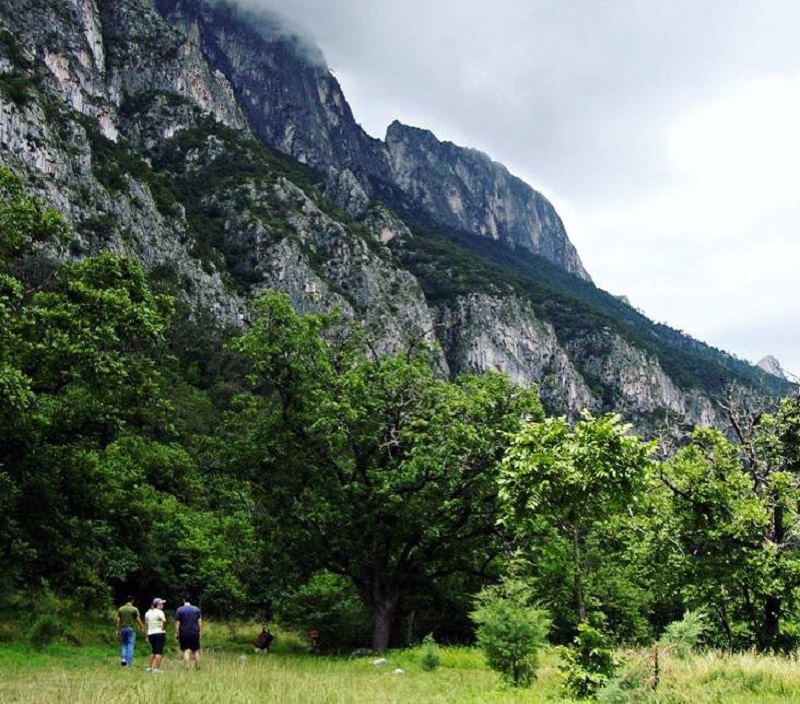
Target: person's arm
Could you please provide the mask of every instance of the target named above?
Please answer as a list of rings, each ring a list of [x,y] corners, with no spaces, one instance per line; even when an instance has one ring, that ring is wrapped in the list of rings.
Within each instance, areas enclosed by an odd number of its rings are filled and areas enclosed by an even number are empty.
[[[144,631],[144,624],[138,612],[137,611],[136,622],[137,623],[139,630],[143,633]]]
[[[198,635],[200,635],[202,631],[203,620],[202,617],[199,617],[198,620]]]
[[[118,610],[115,615],[114,625],[115,629],[115,634],[118,638],[119,637],[120,633],[120,615]]]
[[[179,637],[180,623],[180,621],[177,615],[176,614],[175,625],[175,629],[174,629],[176,641]]]

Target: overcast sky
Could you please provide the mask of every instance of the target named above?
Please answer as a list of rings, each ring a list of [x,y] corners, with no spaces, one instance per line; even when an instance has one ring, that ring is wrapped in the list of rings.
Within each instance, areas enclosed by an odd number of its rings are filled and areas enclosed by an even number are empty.
[[[438,138],[484,151],[549,198],[562,216],[569,235],[596,284],[614,294],[624,294],[649,316],[753,362],[770,353],[788,370],[800,374],[800,300],[794,289],[800,253],[800,10],[797,0],[442,0],[241,0],[244,4],[278,11],[308,33],[321,47],[361,126],[379,139],[392,119],[432,130]]]

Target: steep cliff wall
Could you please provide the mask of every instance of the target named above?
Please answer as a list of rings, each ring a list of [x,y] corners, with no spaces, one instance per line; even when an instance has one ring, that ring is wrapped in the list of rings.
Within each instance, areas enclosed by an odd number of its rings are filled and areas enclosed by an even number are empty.
[[[223,2],[200,3],[195,0],[156,0],[156,8],[194,44],[206,54],[211,64],[229,80],[255,134],[269,144],[304,163],[320,168],[350,168],[388,178],[387,160],[382,143],[368,136],[356,122],[338,82],[330,72],[320,49],[284,27],[280,19],[268,12],[250,13]]]
[[[176,53],[172,67],[166,64],[161,53],[145,52],[131,40],[127,53],[107,38],[110,24],[114,35],[133,36],[160,24],[160,18],[147,3],[130,2],[120,6],[98,5],[92,0],[48,2],[41,0],[10,0],[2,5],[2,51],[8,66],[5,75],[14,79],[19,91],[0,90],[0,161],[24,177],[31,190],[64,213],[76,234],[68,256],[78,256],[105,248],[137,257],[151,268],[167,263],[178,270],[191,289],[194,303],[212,309],[221,319],[237,320],[240,304],[227,295],[219,272],[201,264],[189,254],[183,223],[165,218],[158,208],[148,185],[130,171],[144,171],[146,164],[123,145],[126,126],[121,106],[132,97],[127,87],[133,83],[149,90],[179,91],[177,78],[184,74],[184,60]],[[156,46],[179,46],[181,38],[165,24]],[[142,75],[161,76],[164,82],[153,87],[141,79]],[[156,130],[162,135],[175,128],[160,122]],[[124,21],[131,25],[129,34],[124,31]],[[220,109],[217,116],[224,120],[226,112]],[[229,105],[230,114],[236,114],[235,105]],[[111,8],[110,17],[101,11]]]
[[[376,182],[399,187],[416,207],[424,209],[436,221],[528,249],[583,279],[588,277],[556,211],[544,197],[480,153],[436,140],[430,132],[391,124],[384,143],[370,137],[358,125],[336,79],[332,76],[319,49],[284,28],[276,16],[248,14],[225,3],[198,3],[193,0],[157,0],[156,7],[192,41],[197,41],[214,66],[229,79],[256,135],[275,147],[305,163],[324,169],[349,170],[369,195],[374,195]]]
[[[248,302],[262,287],[273,286],[287,290],[300,310],[342,309],[346,315],[365,319],[376,332],[378,349],[398,350],[411,339],[432,338],[432,317],[414,277],[395,266],[379,239],[396,224],[364,200],[363,223],[340,222],[330,208],[324,213],[309,195],[311,184],[300,186],[276,173],[276,165],[256,142],[225,76],[212,68],[201,51],[194,29],[186,35],[164,22],[151,3],[139,0],[95,5],[94,0],[13,2],[8,15],[0,14],[7,28],[1,54],[6,73],[25,80],[25,95],[15,101],[5,90],[0,93],[0,162],[23,174],[30,187],[67,215],[76,232],[70,255],[74,257],[107,248],[139,258],[147,268],[180,283],[177,292],[225,324],[238,324],[248,318]]]
[[[498,240],[512,247],[521,247],[541,256],[572,274],[588,280],[589,276],[585,270],[574,247],[568,238],[562,222],[552,205],[540,194],[481,152],[460,147],[448,142],[441,142],[429,131],[405,126],[395,120],[388,128],[386,138],[394,183],[411,198],[415,205],[428,213],[436,220],[449,226]]]
[[[704,394],[680,389],[663,370],[657,359],[607,329],[562,343],[552,326],[539,318],[531,305],[516,297],[503,298],[484,294],[471,294],[439,307],[437,317],[437,332],[452,373],[477,373],[484,370],[502,371],[519,384],[536,378],[543,402],[549,410],[574,415],[584,408],[597,413],[613,409],[629,418],[638,418],[640,427],[654,430],[667,422],[679,421],[717,426],[724,422],[720,411]]]
[[[696,370],[706,365],[718,388],[733,365],[729,357],[718,364],[708,347],[650,323],[619,302],[600,302],[552,206],[539,194],[480,153],[440,142],[429,132],[393,124],[385,144],[363,134],[318,51],[269,22],[242,23],[240,15],[223,4],[179,0],[145,0],[6,0],[0,7],[0,163],[23,176],[28,188],[65,213],[76,234],[66,258],[108,249],[134,256],[195,311],[202,310],[221,324],[247,324],[251,298],[267,286],[285,290],[300,311],[340,310],[371,328],[379,350],[396,351],[423,340],[441,346],[440,368],[444,375],[500,369],[522,384],[537,383],[549,411],[574,415],[581,409],[618,410],[649,427],[666,413],[691,422],[717,422],[712,401]],[[448,226],[429,240],[374,197],[384,192],[431,223]],[[529,252],[545,257],[547,266],[510,266]],[[678,383],[679,362],[691,355],[692,373]],[[266,143],[320,170],[312,170],[274,152]],[[684,355],[664,355],[670,343]],[[464,245],[471,232],[480,247]]]
[[[543,402],[547,408],[572,415],[585,408],[596,411],[600,409],[600,404],[576,369],[565,349],[561,346],[551,325],[538,319],[531,306],[518,298],[502,298],[481,294],[471,294],[439,308],[437,314],[437,332],[451,370],[455,373],[479,373],[485,370],[502,371],[517,383],[525,384],[534,378],[537,382]]]

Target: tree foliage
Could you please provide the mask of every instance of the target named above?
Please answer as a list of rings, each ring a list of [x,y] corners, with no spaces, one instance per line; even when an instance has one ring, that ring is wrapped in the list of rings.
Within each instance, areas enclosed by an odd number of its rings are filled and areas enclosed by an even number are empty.
[[[280,517],[280,533],[291,538],[284,549],[318,556],[320,566],[349,577],[374,614],[373,647],[381,650],[389,645],[391,627],[403,599],[424,589],[435,580],[460,571],[483,571],[502,548],[498,540],[497,468],[506,446],[508,434],[518,428],[521,414],[542,414],[535,392],[518,389],[500,375],[468,376],[453,383],[437,378],[426,354],[366,355],[355,334],[320,316],[296,316],[285,297],[273,294],[259,302],[256,323],[235,346],[252,360],[252,380],[264,403],[248,402],[234,426],[248,430],[238,449],[249,460],[263,458],[254,477],[263,487],[263,500],[271,515]]]
[[[800,552],[797,537],[800,530],[798,507],[800,500],[800,406],[796,398],[786,398],[775,413],[736,419],[738,443],[711,429],[698,429],[692,436],[691,443],[662,465],[660,475],[670,499],[662,530],[671,533],[673,549],[668,556],[675,590],[682,595],[688,608],[709,610],[717,625],[717,643],[733,648],[756,646],[760,649],[793,647],[781,634],[781,621],[796,618],[796,594],[800,581]]]
[[[476,625],[476,636],[478,645],[484,652],[489,667],[500,673],[505,680],[515,687],[529,685],[535,676],[537,664],[537,653],[545,644],[550,622],[546,611],[537,606],[534,595],[529,585],[519,579],[508,577],[500,583],[484,588],[477,596],[471,617]]]
[[[592,698],[613,678],[619,664],[614,653],[613,642],[600,630],[587,622],[583,622],[578,625],[578,632],[571,647],[564,649],[564,662],[561,669],[565,677],[564,688],[578,699]]]
[[[544,418],[535,390],[519,388],[499,374],[442,379],[433,352],[421,346],[389,354],[376,350],[362,328],[335,315],[298,315],[284,296],[270,292],[255,303],[253,325],[245,331],[217,330],[211,312],[177,310],[164,290],[175,290],[176,272],[157,267],[149,276],[136,261],[107,253],[67,262],[62,249],[70,233],[62,217],[25,193],[19,180],[0,168],[0,595],[9,605],[30,592],[106,607],[112,591],[173,596],[193,589],[207,612],[270,614],[276,604],[288,622],[325,632],[349,629],[354,643],[363,639],[365,613],[371,618],[372,646],[379,649],[432,632],[468,640],[474,593],[501,579],[513,554],[528,565],[479,599],[478,638],[487,637],[489,617],[518,635],[527,633],[523,617],[535,597],[554,619],[549,637],[559,642],[594,638],[585,623],[604,614],[607,633],[619,640],[644,641],[658,637],[685,612],[705,612],[703,642],[730,648],[793,649],[799,631],[800,400],[791,396],[764,413],[729,403],[730,432],[699,428],[659,462],[652,460],[652,445],[635,437],[618,417]],[[217,162],[212,175],[221,184],[236,179],[237,163]],[[190,218],[200,232],[208,203],[194,197]],[[419,265],[432,282],[447,247]],[[183,157],[165,152],[158,167],[179,174]],[[162,180],[160,194],[198,188],[197,177],[178,186]],[[265,153],[246,168],[254,174],[279,157]],[[602,310],[583,308],[587,329],[603,319]],[[569,289],[588,305],[595,294],[581,283]],[[567,297],[569,287],[542,264],[544,274]],[[405,252],[413,257],[426,254],[419,240]],[[525,679],[524,667],[513,665],[510,678]],[[493,293],[505,291],[501,277],[491,282]],[[41,622],[42,638],[53,631],[46,619]],[[559,307],[543,293],[538,305]],[[156,173],[139,164],[156,188]],[[201,136],[186,134],[187,148]]]
[[[587,548],[598,531],[606,530],[616,516],[629,510],[635,504],[644,482],[651,446],[630,435],[630,427],[622,424],[618,416],[612,415],[595,418],[585,412],[583,416],[572,428],[564,418],[548,418],[539,422],[526,422],[513,439],[504,459],[500,481],[501,495],[505,502],[505,519],[527,541],[538,543],[554,533],[569,546],[559,554],[549,550],[548,558],[559,561],[557,569],[565,576],[571,572],[573,604],[578,621],[586,621],[585,572],[593,567],[587,560]]]

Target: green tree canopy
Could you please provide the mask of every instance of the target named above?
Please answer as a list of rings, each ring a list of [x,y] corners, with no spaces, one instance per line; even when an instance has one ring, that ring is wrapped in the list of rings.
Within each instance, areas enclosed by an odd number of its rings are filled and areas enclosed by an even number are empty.
[[[323,568],[349,577],[374,616],[373,646],[377,651],[389,646],[391,629],[403,598],[423,590],[435,580],[457,572],[485,570],[500,550],[497,540],[497,470],[510,434],[518,429],[522,415],[542,417],[536,391],[519,389],[499,374],[462,378],[454,384],[436,377],[427,354],[365,355],[355,331],[335,326],[330,318],[296,315],[284,295],[269,294],[258,303],[255,324],[235,346],[252,360],[253,384],[265,401],[256,403],[251,400],[232,422],[240,436],[239,459],[250,466],[253,480],[261,486],[264,512],[279,522],[285,550],[305,561],[318,560],[313,571]]]
[[[667,576],[687,608],[709,610],[719,627],[720,643],[735,648],[756,646],[762,650],[792,645],[781,638],[780,625],[783,619],[796,617],[797,590],[800,585],[800,552],[797,537],[800,532],[800,404],[796,398],[784,398],[776,412],[735,419],[738,443],[711,429],[695,430],[690,443],[661,467],[661,478],[670,500],[661,522],[661,531],[670,533],[670,540],[662,543],[671,549],[666,556],[671,568]]]
[[[630,434],[630,426],[621,424],[619,416],[611,415],[595,418],[587,412],[571,427],[563,417],[525,423],[513,439],[504,459],[501,477],[501,495],[505,502],[505,520],[517,530],[524,543],[535,544],[553,530],[566,542],[571,565],[559,565],[565,574],[571,569],[574,606],[579,622],[586,619],[584,575],[587,569],[586,550],[588,539],[633,503],[642,487],[652,447]],[[549,557],[559,559],[555,552]]]

